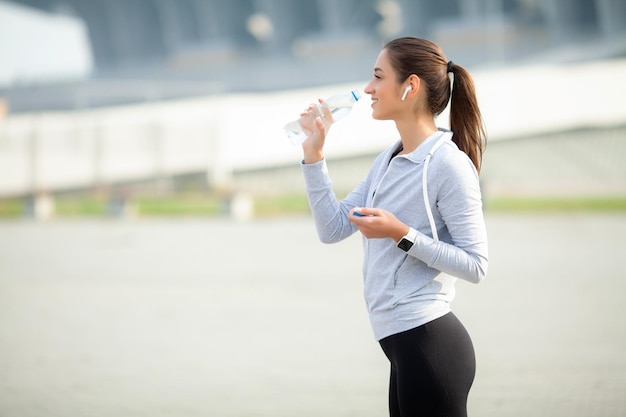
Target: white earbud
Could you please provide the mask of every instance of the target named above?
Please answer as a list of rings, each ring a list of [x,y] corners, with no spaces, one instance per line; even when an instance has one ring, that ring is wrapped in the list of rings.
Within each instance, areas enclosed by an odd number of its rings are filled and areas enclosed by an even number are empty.
[[[404,101],[406,98],[407,94],[411,91],[412,91],[412,86],[408,85],[410,86],[407,86],[402,96],[401,100]]]

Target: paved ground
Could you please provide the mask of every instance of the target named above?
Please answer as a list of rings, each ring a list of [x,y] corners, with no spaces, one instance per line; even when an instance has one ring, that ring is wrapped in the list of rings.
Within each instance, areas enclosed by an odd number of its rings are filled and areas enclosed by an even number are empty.
[[[371,335],[361,297],[359,237],[329,247],[318,243],[310,218],[259,221],[243,224],[212,220],[60,221],[40,224],[26,221],[0,223],[0,417],[217,416],[386,416],[387,362]],[[588,214],[488,215],[491,265],[488,279],[478,286],[460,281],[455,309],[473,336],[478,358],[478,372],[469,407],[471,416],[575,416],[614,417],[626,415],[626,306],[623,300],[626,288],[626,216]]]

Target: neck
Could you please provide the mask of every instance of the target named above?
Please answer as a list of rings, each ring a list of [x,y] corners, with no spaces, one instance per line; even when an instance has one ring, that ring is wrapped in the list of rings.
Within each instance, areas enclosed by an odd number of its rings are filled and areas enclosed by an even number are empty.
[[[401,138],[403,149],[401,153],[405,154],[413,152],[423,141],[438,130],[433,117],[429,117],[427,118],[420,118],[404,121],[396,120],[396,126]]]

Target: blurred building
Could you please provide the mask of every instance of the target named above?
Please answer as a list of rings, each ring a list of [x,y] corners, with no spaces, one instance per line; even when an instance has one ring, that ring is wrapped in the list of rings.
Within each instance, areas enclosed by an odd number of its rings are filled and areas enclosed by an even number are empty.
[[[626,30],[626,3],[620,0],[463,0],[315,0],[33,0],[12,0],[20,3],[52,12],[76,15],[86,22],[97,68],[101,72],[137,68],[152,64],[158,67],[185,66],[205,66],[243,51],[272,55],[285,55],[305,53],[303,43],[319,41],[332,36],[336,41],[355,34],[376,39],[403,34],[431,37],[442,30],[442,23],[457,26],[456,31],[470,32],[474,38],[480,35],[478,28],[483,30],[508,27],[542,29],[548,42],[579,40],[591,36],[615,37]]]
[[[90,80],[122,79],[145,82],[113,87],[109,84],[95,83],[81,87],[83,94],[79,100],[70,90],[71,102],[43,102],[29,96],[28,88],[19,87],[20,94],[8,92],[13,112],[44,107],[63,107],[90,106],[120,101],[145,100],[228,91],[266,91],[355,80],[368,76],[369,67],[384,41],[404,34],[430,38],[441,44],[449,56],[466,66],[517,61],[563,45],[592,44],[585,52],[602,55],[623,54],[623,41],[617,52],[609,46],[626,38],[626,3],[622,0],[259,0],[10,0],[17,3],[59,15],[73,16],[85,22],[94,65]],[[158,86],[144,84],[151,80],[159,80]],[[64,96],[53,91],[46,96]],[[326,65],[332,61],[332,71]]]
[[[180,184],[203,184],[218,190],[251,192],[302,189],[292,148],[286,148],[281,128],[312,91],[324,98],[331,88],[365,85],[381,47],[389,39],[406,35],[425,37],[441,44],[448,58],[471,69],[480,87],[481,108],[489,129],[490,147],[483,176],[488,194],[544,194],[625,195],[623,85],[614,82],[624,74],[624,59],[606,60],[626,56],[626,1],[620,0],[22,0],[0,0],[0,6],[19,6],[25,14],[36,14],[51,27],[70,28],[86,40],[91,70],[81,78],[43,81],[23,78],[10,85],[0,85],[0,197],[26,197],[32,215],[45,217],[51,210],[54,194],[92,189],[109,196],[116,213],[134,190],[146,189],[165,194]],[[69,44],[47,39],[35,22],[22,25],[19,31],[29,42],[6,38],[8,16],[0,9],[0,52],[4,70],[16,45],[22,45],[22,58],[40,58],[33,66],[45,64],[54,59],[69,63]],[[340,189],[354,182],[360,163],[380,151],[391,134],[364,123],[352,123],[351,134],[336,143],[333,154],[340,158],[346,184],[336,183]],[[519,65],[529,63],[569,63],[565,65]],[[313,87],[307,92],[289,90]],[[587,86],[573,91],[572,85]]]

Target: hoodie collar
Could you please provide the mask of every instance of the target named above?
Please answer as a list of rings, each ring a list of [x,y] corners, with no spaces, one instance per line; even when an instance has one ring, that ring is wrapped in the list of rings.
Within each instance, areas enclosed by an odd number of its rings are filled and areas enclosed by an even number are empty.
[[[437,132],[434,133],[429,136],[412,152],[408,154],[404,155],[404,157],[416,163],[422,163],[425,159],[428,153],[438,140],[443,137],[447,138],[444,140],[450,140],[453,134],[450,130],[439,128]]]

